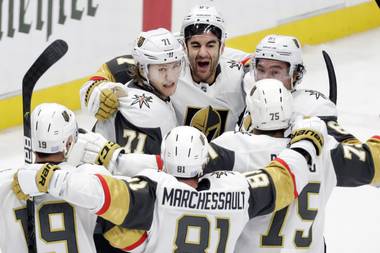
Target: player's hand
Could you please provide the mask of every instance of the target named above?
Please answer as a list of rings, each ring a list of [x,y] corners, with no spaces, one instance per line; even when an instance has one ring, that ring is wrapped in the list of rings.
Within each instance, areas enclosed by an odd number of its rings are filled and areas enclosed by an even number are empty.
[[[70,153],[68,160],[69,163],[74,164],[78,164],[78,160],[83,163],[93,163],[104,166],[108,168],[114,154],[122,152],[122,148],[118,145],[105,139],[102,135],[98,133],[88,132],[89,133],[79,134],[77,143],[74,145],[73,149]]]
[[[55,171],[60,169],[57,165],[53,165],[48,163],[46,164],[45,164],[37,171],[35,179],[36,181],[37,187],[39,192],[44,193],[48,192],[48,188],[53,175]]]
[[[15,195],[16,195],[17,199],[25,201],[29,199],[30,197],[29,195],[24,193],[21,188],[18,178],[18,173],[15,173],[13,178],[12,185],[12,190]]]
[[[291,144],[291,148],[299,148],[303,149],[309,153],[313,158],[315,153],[318,157],[321,154],[324,143],[324,141],[327,136],[327,129],[325,124],[322,120],[317,117],[311,117],[307,118],[301,117],[297,117],[292,125]]]
[[[95,115],[98,120],[107,120],[118,110],[119,104],[118,98],[127,95],[121,83],[107,82],[102,81],[99,85],[92,88],[92,89],[88,95],[89,97],[88,104],[88,108],[91,113]]]
[[[20,169],[15,173],[13,182],[12,183],[12,190],[16,195],[18,199],[25,200],[32,196],[37,196],[43,193],[48,192],[48,188],[53,175],[55,171],[59,169],[58,165],[54,165],[47,163],[45,164],[36,164],[26,165],[24,168]]]

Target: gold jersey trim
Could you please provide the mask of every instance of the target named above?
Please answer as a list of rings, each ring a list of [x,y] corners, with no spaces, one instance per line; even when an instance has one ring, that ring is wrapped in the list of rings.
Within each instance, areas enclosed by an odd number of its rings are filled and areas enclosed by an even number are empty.
[[[368,140],[366,144],[367,144],[371,152],[372,157],[374,166],[374,176],[371,183],[372,184],[378,185],[380,182],[380,136],[373,136]]]
[[[106,176],[97,174],[96,176],[98,177],[100,181],[104,191],[104,202],[102,208],[96,214],[111,222],[117,225],[122,224],[128,214],[130,205],[130,195],[129,190],[126,183],[122,180],[114,178],[110,176]]]
[[[143,230],[128,229],[118,226],[116,226],[109,230],[105,233],[103,235],[109,242],[112,246],[121,249],[132,250],[132,249],[137,247],[144,243],[147,237],[147,233]]]
[[[277,158],[273,161],[264,169],[271,177],[275,187],[276,198],[274,211],[279,210],[287,206],[292,203],[294,199],[298,198],[298,193],[296,188],[295,179],[294,175],[293,175],[288,166],[283,160]]]

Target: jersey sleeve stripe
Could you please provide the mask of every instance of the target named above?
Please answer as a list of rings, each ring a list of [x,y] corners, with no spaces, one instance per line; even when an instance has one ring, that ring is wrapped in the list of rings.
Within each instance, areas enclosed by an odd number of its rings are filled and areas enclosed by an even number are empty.
[[[294,199],[298,198],[298,193],[296,189],[296,185],[295,178],[286,162],[279,158],[274,159],[264,170],[269,174],[272,180],[274,186],[275,194],[275,203],[274,210],[276,211],[281,209],[287,206],[292,203]]]
[[[118,226],[114,226],[103,234],[104,238],[106,238],[113,247],[121,249],[126,251],[130,251],[140,246],[146,241],[147,237],[147,233],[145,230],[141,230],[129,229]]]
[[[101,180],[103,188],[105,192],[105,203],[98,213],[98,215],[111,222],[114,224],[119,225],[123,223],[127,216],[129,212],[130,204],[130,193],[126,182],[120,179],[113,178],[112,176],[104,176],[97,175]]]
[[[102,76],[93,76],[89,79],[91,80],[96,81],[106,80],[106,78]]]
[[[163,167],[163,162],[160,156],[161,155],[156,155],[156,160],[157,166],[159,171],[161,171]]]
[[[96,174],[96,175],[100,181],[101,184],[103,189],[104,195],[104,203],[101,209],[95,214],[100,215],[104,214],[109,207],[110,205],[110,192],[107,184],[105,180],[100,174]]]
[[[240,64],[245,65],[251,62],[252,58],[251,56],[247,56],[243,58],[240,62]]]
[[[373,178],[371,182],[371,184],[375,184],[376,185],[380,183],[380,136],[373,136],[368,140],[366,144],[367,144],[370,150],[372,157],[374,168],[374,173]]]
[[[90,97],[92,93],[95,88],[96,87],[102,83],[105,79],[104,78],[102,79],[92,79],[92,78],[88,81],[89,87],[88,86],[87,90],[85,94],[85,105],[87,106],[90,99]]]
[[[137,241],[133,244],[129,246],[124,248],[123,250],[127,251],[131,251],[143,244],[146,240],[148,236],[147,233],[148,232],[144,232],[143,234],[138,241]]]
[[[277,161],[285,167],[289,173],[292,179],[294,188],[293,192],[294,196],[294,198],[298,198],[298,192],[297,192],[295,176],[292,172],[288,165],[285,161],[278,157],[275,160]]]

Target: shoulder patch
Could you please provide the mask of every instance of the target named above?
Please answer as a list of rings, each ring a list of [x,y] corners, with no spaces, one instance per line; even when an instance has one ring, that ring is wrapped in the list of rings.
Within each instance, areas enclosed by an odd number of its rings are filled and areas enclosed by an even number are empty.
[[[228,62],[227,60],[227,64],[231,69],[236,68],[239,70],[242,68],[242,64],[233,60],[229,60]]]
[[[131,105],[139,104],[140,109],[141,108],[145,105],[146,107],[150,108],[150,103],[152,103],[153,97],[151,96],[145,96],[145,93],[141,94],[143,95],[138,95],[136,94],[133,96]]]
[[[316,100],[317,100],[322,97],[322,98],[327,100],[328,98],[322,93],[318,91],[314,90],[305,90],[305,92],[309,94],[311,96],[315,96]]]

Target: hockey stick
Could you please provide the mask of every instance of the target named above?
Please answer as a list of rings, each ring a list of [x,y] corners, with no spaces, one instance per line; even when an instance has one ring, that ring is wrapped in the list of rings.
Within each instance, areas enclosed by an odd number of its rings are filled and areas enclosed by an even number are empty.
[[[60,59],[64,56],[68,49],[68,46],[66,42],[62,40],[56,40],[49,45],[36,60],[23,77],[22,88],[23,117],[24,146],[25,160],[26,163],[32,163],[31,126],[30,116],[31,106],[31,102],[33,90],[37,82],[44,73]],[[27,202],[27,235],[28,253],[37,253],[36,247],[34,221],[34,205],[33,201],[29,200]]]
[[[329,80],[329,98],[335,105],[337,101],[337,84],[335,72],[333,64],[330,57],[327,52],[323,50],[322,52],[323,56],[326,66],[328,74]]]

